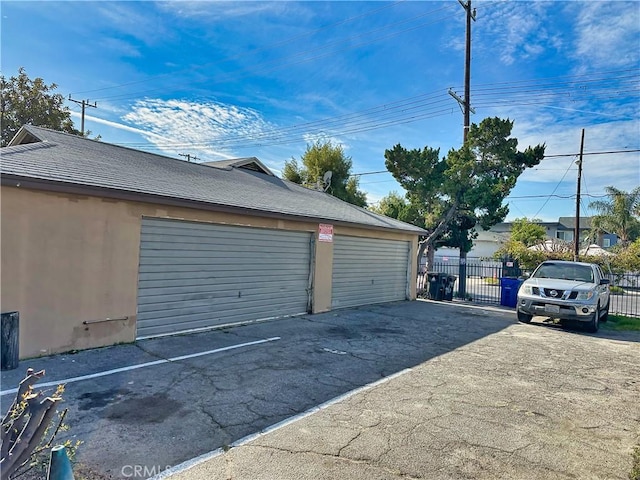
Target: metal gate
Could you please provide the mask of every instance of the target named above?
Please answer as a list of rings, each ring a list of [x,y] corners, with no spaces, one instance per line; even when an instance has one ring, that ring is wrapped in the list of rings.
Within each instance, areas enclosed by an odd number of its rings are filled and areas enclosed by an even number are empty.
[[[168,334],[272,317],[306,313],[308,306],[310,289],[311,233],[233,226],[150,218],[142,218],[142,224],[138,289],[137,338]]]
[[[402,300],[408,298],[409,262],[410,242],[335,235],[334,240],[332,286],[332,308],[337,308]]]

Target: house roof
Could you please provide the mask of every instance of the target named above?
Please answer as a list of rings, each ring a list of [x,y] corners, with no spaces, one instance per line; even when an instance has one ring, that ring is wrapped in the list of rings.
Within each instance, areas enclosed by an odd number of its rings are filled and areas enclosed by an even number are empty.
[[[211,162],[207,165],[185,161],[88,139],[78,136],[34,126],[23,126],[9,146],[0,149],[2,183],[8,185],[38,186],[38,188],[66,187],[95,191],[95,195],[118,196],[134,193],[137,200],[187,204],[191,207],[239,211],[243,213],[267,216],[295,217],[303,220],[350,224],[380,229],[401,231],[419,234],[426,233],[423,229],[355,206],[322,192],[314,191],[274,176],[271,172],[260,172],[220,162]],[[239,159],[242,165],[263,165],[256,159]]]
[[[200,164],[223,168],[227,167],[236,168],[241,168],[267,174],[267,175],[276,176],[266,166],[255,157],[249,157],[245,158],[240,158],[207,162],[203,162]]]
[[[558,223],[563,227],[571,230],[575,229],[575,217],[559,217]],[[579,222],[579,229],[590,229],[592,225],[591,222],[591,217],[580,217]]]
[[[575,226],[575,217],[559,217],[558,222],[535,222],[535,223],[548,229],[553,228],[564,230],[574,230]],[[514,222],[502,222],[492,226],[490,230],[497,233],[510,232]],[[580,229],[586,230],[591,228],[591,217],[580,217]]]

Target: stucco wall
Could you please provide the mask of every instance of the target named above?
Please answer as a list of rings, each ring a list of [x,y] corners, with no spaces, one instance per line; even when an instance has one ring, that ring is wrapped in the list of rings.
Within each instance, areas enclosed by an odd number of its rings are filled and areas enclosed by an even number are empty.
[[[138,259],[140,240],[140,220],[144,216],[316,232],[319,224],[312,222],[303,222],[241,215],[96,197],[57,193],[3,186],[0,193],[2,218],[1,233],[1,267],[0,304],[3,311],[20,311],[20,358],[134,341],[136,328]],[[316,241],[313,302],[314,313],[330,310],[333,244]],[[415,235],[340,226],[335,226],[334,234],[365,236],[412,241],[412,259],[417,252],[417,239]],[[415,299],[416,293],[414,280],[410,289],[410,298]],[[415,267],[411,261],[411,278],[415,278]]]

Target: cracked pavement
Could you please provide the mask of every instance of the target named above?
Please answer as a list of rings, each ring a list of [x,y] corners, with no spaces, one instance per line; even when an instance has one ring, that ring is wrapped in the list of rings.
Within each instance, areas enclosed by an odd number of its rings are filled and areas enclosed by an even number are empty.
[[[167,337],[101,349],[21,362],[18,370],[2,373],[2,389],[15,386],[27,367],[47,368],[47,381],[278,336],[281,340],[68,384],[65,394],[70,434],[84,442],[77,459],[103,479],[144,478],[218,448],[222,453],[171,476],[171,480],[402,479],[576,479],[626,479],[631,466],[631,450],[640,435],[640,334],[607,332],[592,335],[541,324],[517,324],[513,311],[436,302],[415,301],[354,308],[184,336]],[[228,445],[342,395],[402,371],[401,375],[346,397],[314,413],[234,447]],[[12,397],[3,396],[3,408]],[[133,466],[145,466],[133,475]]]

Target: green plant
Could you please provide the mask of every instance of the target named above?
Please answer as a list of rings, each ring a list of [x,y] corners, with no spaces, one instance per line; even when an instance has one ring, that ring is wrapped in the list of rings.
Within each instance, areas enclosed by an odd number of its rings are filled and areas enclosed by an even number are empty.
[[[632,469],[629,475],[629,480],[640,480],[640,444],[634,448],[632,455],[633,461]]]
[[[622,287],[616,286],[615,285],[610,287],[610,293],[616,295],[624,295],[624,290]]]
[[[500,280],[496,278],[488,277],[487,277],[483,279],[484,283],[485,283],[488,285],[500,285]]]
[[[622,315],[609,315],[608,320],[609,320],[606,324],[602,324],[601,327],[611,330],[620,331],[640,331],[640,318],[624,316]]]

